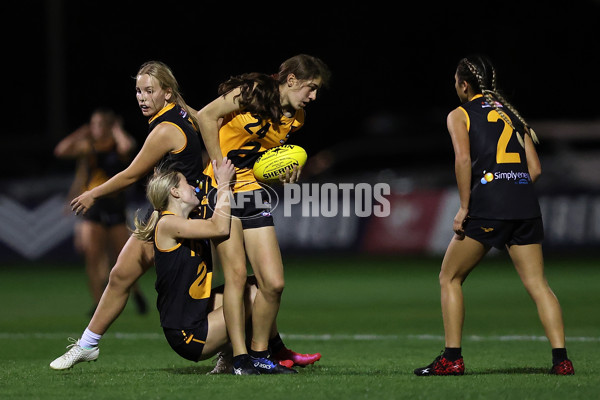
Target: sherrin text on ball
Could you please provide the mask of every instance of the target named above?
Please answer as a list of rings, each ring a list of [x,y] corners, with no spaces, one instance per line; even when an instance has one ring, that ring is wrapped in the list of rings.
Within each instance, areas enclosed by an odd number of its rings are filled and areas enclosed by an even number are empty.
[[[301,147],[296,145],[284,144],[270,149],[264,152],[256,161],[253,167],[253,171],[256,179],[262,182],[269,183],[278,182],[280,174],[284,174],[287,168],[291,169],[295,166],[302,167],[305,163],[307,159],[307,152]]]

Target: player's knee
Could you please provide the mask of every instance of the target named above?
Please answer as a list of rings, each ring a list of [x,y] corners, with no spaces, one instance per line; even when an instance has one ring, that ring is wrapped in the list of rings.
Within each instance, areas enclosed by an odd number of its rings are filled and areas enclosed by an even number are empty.
[[[448,284],[449,282],[449,280],[447,274],[445,274],[443,270],[439,274],[438,278],[440,286],[443,287],[443,286]]]
[[[464,279],[460,277],[455,274],[450,274],[445,271],[442,270],[439,275],[439,283],[441,288],[448,287],[454,285],[462,285],[462,283]]]
[[[110,272],[109,277],[109,286],[114,287],[121,287],[128,288],[132,286],[136,281],[139,277],[139,274],[135,272],[135,270],[131,268],[127,268],[122,264],[117,263]]]
[[[284,278],[269,278],[264,281],[260,288],[261,292],[266,296],[274,298],[278,298],[282,295],[285,285]]]
[[[233,269],[226,271],[225,278],[227,285],[233,286],[239,289],[243,289],[248,282],[248,277],[246,267]]]

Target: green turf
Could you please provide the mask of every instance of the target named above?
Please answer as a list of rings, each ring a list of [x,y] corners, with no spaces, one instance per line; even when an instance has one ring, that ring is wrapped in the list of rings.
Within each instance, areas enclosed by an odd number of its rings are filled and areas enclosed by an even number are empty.
[[[324,358],[315,365],[300,370],[297,375],[241,377],[227,375],[205,376],[214,364],[209,360],[195,364],[180,358],[168,347],[162,335],[155,309],[148,316],[139,316],[131,303],[102,340],[100,360],[93,363],[79,364],[69,371],[52,371],[47,364],[64,351],[67,336],[78,337],[87,324],[90,302],[83,271],[79,266],[38,264],[0,265],[0,399],[318,399],[430,399],[435,398],[478,399],[596,399],[600,385],[600,289],[600,265],[593,260],[552,259],[547,261],[546,274],[563,307],[569,354],[575,365],[576,376],[549,376],[550,351],[534,306],[505,255],[486,258],[465,283],[466,316],[463,349],[467,371],[463,377],[415,377],[412,369],[430,363],[443,347],[438,283],[439,259],[344,257],[298,259],[286,256],[286,286],[278,323],[287,345],[300,352],[321,352]],[[142,287],[153,303],[155,297],[152,271],[141,279]]]

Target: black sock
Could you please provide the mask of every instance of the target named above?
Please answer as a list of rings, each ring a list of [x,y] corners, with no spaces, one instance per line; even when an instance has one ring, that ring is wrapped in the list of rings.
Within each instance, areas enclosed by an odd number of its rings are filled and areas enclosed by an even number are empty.
[[[552,351],[552,361],[553,365],[559,364],[561,362],[567,359],[568,359],[567,354],[566,348],[553,348]]]
[[[236,364],[245,358],[250,356],[247,354],[239,354],[241,355],[234,356],[233,359],[234,364]]]
[[[445,358],[450,361],[455,361],[461,358],[462,357],[461,352],[461,348],[454,348],[446,347],[443,354],[444,358]]]
[[[251,357],[258,358],[269,358],[270,354],[269,355],[269,350],[259,351],[255,351],[251,349],[250,351],[249,349],[249,354]]]
[[[271,353],[272,354],[276,354],[285,347],[285,346],[279,334],[277,334],[277,335],[269,340],[269,349]]]

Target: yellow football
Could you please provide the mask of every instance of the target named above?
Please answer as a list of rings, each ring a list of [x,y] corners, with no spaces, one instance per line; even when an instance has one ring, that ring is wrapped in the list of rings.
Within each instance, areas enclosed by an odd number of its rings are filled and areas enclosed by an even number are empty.
[[[302,167],[305,163],[307,159],[307,152],[301,147],[296,145],[284,144],[270,149],[264,152],[255,162],[253,169],[254,174],[257,180],[267,183],[271,183],[279,181],[279,175],[284,174],[287,168],[292,168],[296,166]]]

